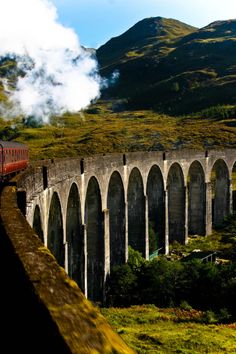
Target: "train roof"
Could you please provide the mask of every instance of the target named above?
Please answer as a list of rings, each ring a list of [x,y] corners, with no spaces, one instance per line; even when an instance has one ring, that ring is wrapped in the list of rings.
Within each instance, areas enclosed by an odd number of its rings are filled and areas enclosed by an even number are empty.
[[[22,148],[26,149],[24,148],[28,149],[26,145],[25,144],[13,141],[6,141],[0,140],[0,147],[5,148]]]

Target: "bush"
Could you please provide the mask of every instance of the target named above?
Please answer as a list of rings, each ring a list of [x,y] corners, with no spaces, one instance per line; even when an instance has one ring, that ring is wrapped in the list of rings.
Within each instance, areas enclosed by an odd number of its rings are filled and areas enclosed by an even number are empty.
[[[209,310],[205,312],[203,318],[203,322],[207,324],[211,324],[216,323],[218,322],[218,318],[216,314],[211,310]]]
[[[142,254],[138,251],[134,250],[130,245],[128,248],[128,264],[132,270],[136,270],[143,266],[146,262],[146,261],[142,256]]]
[[[107,281],[106,292],[106,306],[119,306],[121,307],[125,306],[129,306],[134,303],[134,294],[136,293],[137,283],[137,277],[135,273],[131,268],[129,264],[118,266],[113,267],[110,276]]]
[[[197,113],[198,116],[202,118],[210,118],[223,119],[234,118],[236,115],[236,108],[235,106],[217,105],[218,106],[213,106],[205,109],[200,112]]]
[[[147,261],[142,257],[140,253],[129,248],[129,259],[127,264],[121,266],[117,266],[112,269],[108,282],[107,293],[107,306],[127,306],[139,304],[152,304],[159,307],[165,307],[180,306],[181,309],[190,311],[192,308],[207,311],[203,320],[207,323],[226,322],[236,317],[235,295],[236,287],[236,264],[229,264],[217,265],[213,263],[206,263],[196,260],[190,262],[170,261],[164,256],[156,258],[151,261]]]
[[[191,311],[192,310],[192,306],[187,303],[189,302],[185,301],[181,301],[180,306],[180,307],[182,310]]]

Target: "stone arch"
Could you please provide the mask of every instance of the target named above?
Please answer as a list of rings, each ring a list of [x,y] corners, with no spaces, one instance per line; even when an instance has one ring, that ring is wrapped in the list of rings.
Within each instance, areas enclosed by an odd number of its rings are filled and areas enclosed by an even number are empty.
[[[66,237],[68,248],[68,274],[71,278],[77,282],[83,292],[84,290],[84,248],[83,231],[81,217],[81,207],[79,193],[77,185],[73,183],[70,189],[67,206],[66,223]]]
[[[178,163],[174,163],[170,168],[168,174],[167,182],[168,198],[168,215],[169,235],[169,239],[170,243],[177,241],[181,243],[185,243],[185,196],[184,177],[183,172],[181,167]]]
[[[147,184],[148,212],[149,230],[149,253],[150,255],[158,251],[160,253],[165,253],[165,205],[164,184],[163,177],[160,169],[157,165],[153,165],[148,175]]]
[[[48,228],[48,232],[47,245],[49,249],[55,257],[60,266],[64,267],[65,263],[64,247],[63,236],[63,225],[61,207],[60,201],[57,193],[55,191],[52,197],[49,211]]]
[[[236,213],[236,160],[233,166],[232,173],[232,178],[231,176],[232,180],[232,207],[233,213]]]
[[[85,220],[87,227],[87,280],[88,298],[93,301],[101,301],[103,297],[104,273],[104,247],[103,224],[102,206],[101,199],[101,194],[98,182],[95,177],[91,177],[88,184],[86,196],[85,207]]]
[[[205,176],[203,168],[199,161],[194,161],[191,165],[189,170],[188,177],[188,230],[189,234],[193,234],[204,235],[206,234],[206,193]]]
[[[129,177],[128,188],[128,244],[134,249],[142,253],[143,256],[145,256],[145,251],[146,247],[145,243],[146,239],[145,234],[145,202],[143,182],[141,174],[138,168],[133,168]]]
[[[214,163],[211,173],[212,198],[212,216],[213,226],[221,224],[225,217],[229,215],[230,206],[230,194],[229,171],[227,166],[224,160],[220,159]]]
[[[125,263],[125,199],[123,183],[121,177],[119,173],[115,171],[112,175],[109,182],[107,200],[107,204],[109,211],[109,223],[110,245],[110,264],[111,268],[115,265],[120,265]]]
[[[43,243],[44,243],[44,236],[42,228],[41,215],[40,209],[38,205],[37,204],[34,211],[33,224],[33,228]]]

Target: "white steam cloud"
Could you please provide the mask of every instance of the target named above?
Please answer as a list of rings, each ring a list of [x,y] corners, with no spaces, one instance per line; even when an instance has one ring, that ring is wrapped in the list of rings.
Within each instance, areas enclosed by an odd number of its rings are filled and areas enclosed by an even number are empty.
[[[12,104],[8,111],[8,116],[15,116],[19,115],[32,116],[47,122],[51,115],[60,115],[66,112],[77,112],[86,107],[95,99],[99,97],[102,80],[98,74],[96,60],[85,50],[80,46],[78,38],[74,31],[61,25],[58,21],[56,8],[49,0],[0,0],[0,58],[9,57],[16,59],[18,69],[24,73],[17,80],[16,89],[12,89],[7,79],[2,82]]]

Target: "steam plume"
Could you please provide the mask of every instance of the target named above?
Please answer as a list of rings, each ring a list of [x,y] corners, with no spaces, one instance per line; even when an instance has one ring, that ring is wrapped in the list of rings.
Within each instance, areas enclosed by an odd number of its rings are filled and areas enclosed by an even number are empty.
[[[0,0],[0,57],[9,57],[16,60],[18,70],[24,74],[17,78],[16,89],[12,89],[7,79],[3,83],[6,91],[12,104],[12,108],[8,109],[8,116],[15,116],[21,114],[48,121],[51,115],[60,115],[67,111],[76,112],[88,106],[91,101],[99,97],[101,80],[97,71],[97,62],[88,52],[80,46],[78,38],[74,31],[61,25],[58,21],[57,11],[53,4],[48,0]]]

